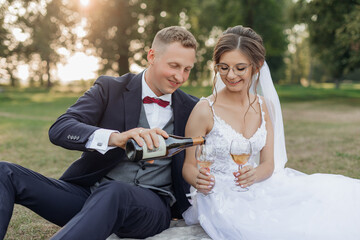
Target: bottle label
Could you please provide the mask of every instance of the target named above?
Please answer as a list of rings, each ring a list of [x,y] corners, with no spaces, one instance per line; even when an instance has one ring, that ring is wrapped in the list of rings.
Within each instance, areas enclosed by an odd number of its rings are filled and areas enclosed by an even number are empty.
[[[165,156],[166,154],[166,145],[165,140],[162,136],[158,135],[159,141],[159,147],[157,148],[153,148],[152,150],[148,149],[146,144],[143,145],[143,159],[147,159],[152,158]]]

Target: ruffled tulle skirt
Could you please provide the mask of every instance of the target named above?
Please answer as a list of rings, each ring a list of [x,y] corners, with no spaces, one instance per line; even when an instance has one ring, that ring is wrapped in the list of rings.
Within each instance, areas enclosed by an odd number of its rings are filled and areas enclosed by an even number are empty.
[[[212,239],[231,240],[247,239],[251,240],[260,239],[292,240],[297,239],[301,240],[342,239],[351,240],[360,239],[360,180],[353,179],[339,175],[323,174],[317,174],[307,175],[291,169],[286,169],[282,172],[274,173],[272,177],[262,182],[252,185],[247,192],[235,192],[231,188],[235,185],[233,175],[215,175],[216,181],[213,194],[206,195],[196,194],[192,200],[192,205],[183,215],[187,224],[200,223],[203,228]]]

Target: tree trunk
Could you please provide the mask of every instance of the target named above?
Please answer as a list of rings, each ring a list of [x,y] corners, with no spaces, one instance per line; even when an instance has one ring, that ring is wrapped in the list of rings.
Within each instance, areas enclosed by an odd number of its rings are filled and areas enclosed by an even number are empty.
[[[7,71],[10,76],[10,85],[11,87],[15,87],[16,85],[16,78],[13,76],[12,71],[11,69],[7,68]]]
[[[15,87],[16,85],[16,78],[12,75],[11,70],[9,71],[8,69],[8,72],[10,76],[10,85],[11,87]]]
[[[41,71],[42,72],[39,80],[40,80],[40,86],[43,87],[44,85],[43,72]]]
[[[335,87],[336,89],[340,89],[340,87],[341,79],[337,77],[335,80]]]
[[[308,78],[309,87],[311,87],[312,82],[313,68],[313,63],[310,59],[310,67],[309,71]]]
[[[46,72],[48,77],[47,82],[47,86],[48,90],[50,88],[52,84],[51,82],[50,67],[50,62],[49,60],[45,61],[47,62],[46,67]]]
[[[123,52],[120,56],[118,60],[118,72],[119,76],[120,76],[129,72],[129,60],[128,62],[129,55],[129,51],[127,50],[125,51],[123,51]]]

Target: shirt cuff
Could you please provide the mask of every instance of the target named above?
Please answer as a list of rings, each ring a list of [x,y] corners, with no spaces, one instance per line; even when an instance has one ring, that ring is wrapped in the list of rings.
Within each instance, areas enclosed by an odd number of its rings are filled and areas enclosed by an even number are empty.
[[[101,154],[105,154],[108,151],[112,149],[116,148],[116,146],[108,146],[109,139],[111,134],[112,133],[116,132],[119,133],[119,131],[113,130],[103,129],[99,129],[95,131],[94,131],[92,135],[89,137],[87,142],[85,146],[86,148],[95,150],[101,153]]]

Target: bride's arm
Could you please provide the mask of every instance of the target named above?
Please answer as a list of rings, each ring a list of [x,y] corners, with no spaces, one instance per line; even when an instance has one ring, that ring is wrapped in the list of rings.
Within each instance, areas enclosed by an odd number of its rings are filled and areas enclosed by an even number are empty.
[[[257,166],[258,177],[256,182],[258,182],[266,179],[270,177],[272,174],[274,170],[274,134],[273,127],[267,107],[264,99],[262,97],[263,103],[263,109],[265,113],[265,117],[266,127],[267,133],[265,146],[263,148],[260,153],[260,162],[258,168]]]
[[[191,147],[186,149],[186,154],[182,172],[184,179],[190,184],[201,192],[205,193],[211,190],[214,185],[214,181],[210,178],[215,179],[214,178],[206,169],[202,168],[199,171],[195,157],[195,147]],[[213,118],[211,110],[207,101],[199,101],[193,110],[189,117],[186,127],[185,132],[185,137],[204,136],[212,129],[213,123]]]
[[[265,117],[266,127],[267,133],[265,146],[263,148],[260,152],[260,160],[259,164],[255,169],[251,166],[245,166],[240,172],[241,175],[238,177],[239,181],[238,180],[239,184],[245,187],[252,185],[253,183],[260,182],[270,177],[274,170],[274,135],[273,128],[265,102],[265,101],[262,97],[263,103],[262,107],[265,113]]]

